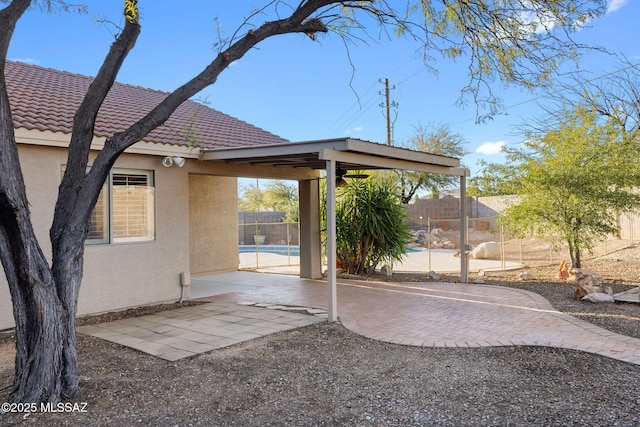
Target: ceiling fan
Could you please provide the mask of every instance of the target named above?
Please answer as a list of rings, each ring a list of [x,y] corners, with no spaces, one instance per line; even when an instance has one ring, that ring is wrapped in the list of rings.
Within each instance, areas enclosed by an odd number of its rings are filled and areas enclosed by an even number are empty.
[[[363,179],[368,178],[369,175],[360,173],[353,173],[351,174],[344,170],[338,167],[336,170],[336,187],[341,188],[339,187],[344,187],[347,183],[344,178]]]
[[[340,168],[336,168],[336,177],[341,178],[366,179],[370,176],[368,174],[360,173],[349,173],[346,171]]]

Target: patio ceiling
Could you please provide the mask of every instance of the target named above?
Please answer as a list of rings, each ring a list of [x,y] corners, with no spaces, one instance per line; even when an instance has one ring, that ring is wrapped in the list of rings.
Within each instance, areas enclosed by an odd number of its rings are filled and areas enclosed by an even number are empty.
[[[328,161],[335,161],[340,169],[345,170],[378,169],[400,169],[458,176],[468,176],[468,171],[460,166],[459,159],[416,151],[397,147],[393,147],[351,138],[336,139],[236,148],[204,149],[201,156],[201,160],[214,160],[251,165],[295,168],[326,169]]]

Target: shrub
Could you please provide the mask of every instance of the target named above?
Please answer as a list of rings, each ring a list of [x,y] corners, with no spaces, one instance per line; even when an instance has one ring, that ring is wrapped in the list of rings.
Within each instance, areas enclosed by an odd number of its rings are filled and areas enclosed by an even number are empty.
[[[371,274],[380,263],[390,263],[394,261],[402,261],[405,256],[406,246],[411,236],[406,225],[406,212],[399,199],[389,187],[375,183],[370,180],[350,180],[346,186],[340,189],[336,197],[336,218],[337,260],[349,274]]]

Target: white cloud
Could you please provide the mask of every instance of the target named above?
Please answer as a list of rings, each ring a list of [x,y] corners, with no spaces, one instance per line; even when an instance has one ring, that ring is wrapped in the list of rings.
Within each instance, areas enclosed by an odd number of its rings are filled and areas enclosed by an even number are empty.
[[[24,64],[37,65],[39,64],[39,61],[37,59],[29,58],[13,58],[12,61],[26,63]]]
[[[607,13],[611,13],[616,11],[623,7],[627,4],[629,0],[610,0],[608,6]]]
[[[362,126],[358,126],[347,130],[346,133],[348,135],[352,133],[360,133],[363,131],[363,127]]]
[[[505,141],[499,141],[497,142],[485,142],[478,147],[475,151],[477,153],[489,155],[492,155],[500,153],[502,149],[505,145]]]

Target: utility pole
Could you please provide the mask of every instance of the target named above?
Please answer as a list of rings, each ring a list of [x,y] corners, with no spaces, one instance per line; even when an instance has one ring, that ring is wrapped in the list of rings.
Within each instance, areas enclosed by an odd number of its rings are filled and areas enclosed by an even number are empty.
[[[386,116],[387,141],[388,146],[393,146],[392,135],[392,125],[390,115],[390,108],[398,108],[398,104],[394,101],[390,103],[390,89],[395,89],[395,86],[389,88],[389,82],[388,78],[385,78],[384,82],[381,80],[379,80],[380,83],[384,83],[385,87],[384,93],[385,99],[385,103],[380,104],[381,107],[385,107],[386,111],[385,118]],[[396,113],[396,119],[397,117],[397,111]]]

